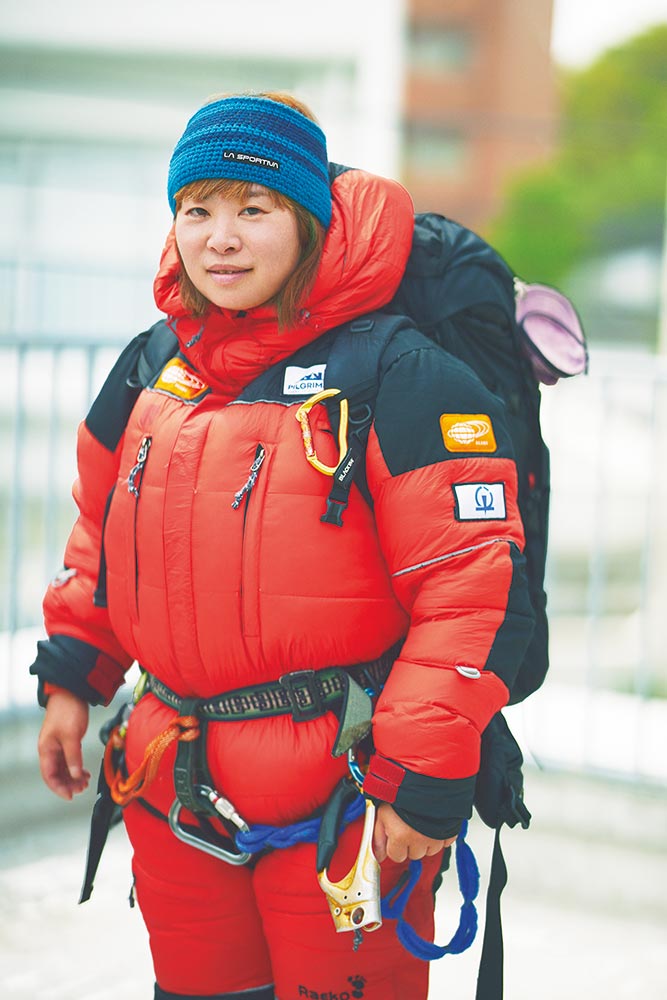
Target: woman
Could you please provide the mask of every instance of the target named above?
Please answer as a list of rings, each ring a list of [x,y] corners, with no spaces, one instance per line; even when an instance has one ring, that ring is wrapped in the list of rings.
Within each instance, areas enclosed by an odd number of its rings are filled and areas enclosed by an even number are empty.
[[[508,698],[508,636],[517,664],[530,635],[522,562],[523,536],[516,501],[516,474],[500,404],[476,379],[407,324],[383,353],[375,414],[367,444],[366,473],[372,505],[353,487],[343,529],[321,518],[332,483],[320,466],[335,469],[341,456],[326,407],[311,397],[325,386],[338,326],[388,304],[398,287],[411,249],[412,201],[400,184],[355,170],[329,173],[325,137],[307,108],[289,96],[270,94],[226,97],[207,103],[190,120],[171,159],[168,187],[174,221],[155,284],[156,301],[178,339],[178,350],[142,393],[133,388],[137,343],[124,352],[79,432],[78,518],[67,547],[64,567],[44,599],[48,640],[33,663],[46,713],[38,749],[44,781],[66,799],[89,783],[80,753],[90,703],[109,702],[135,659],[151,679],[132,712],[124,751],[130,780],[177,717],[182,721],[153,778],[127,799],[124,817],[133,848],[137,898],[149,931],[157,981],[154,997],[273,998],[353,996],[371,1000],[427,997],[428,965],[403,950],[389,921],[353,951],[350,935],[337,934],[317,880],[314,844],[263,853],[250,865],[229,865],[179,838],[165,820],[178,793],[184,830],[194,823],[191,772],[198,765],[247,824],[290,825],[321,811],[347,771],[342,722],[327,703],[328,669],[338,665],[351,704],[359,668],[403,644],[381,694],[373,690],[373,746],[356,747],[365,768],[364,793],[378,804],[373,841],[385,891],[396,884],[409,859],[422,859],[424,869],[406,914],[418,933],[433,940],[433,879],[471,806],[482,729]],[[484,414],[493,426],[492,445],[449,448],[445,431],[456,414]],[[469,515],[462,490],[482,483],[502,491],[503,516],[489,520]],[[351,867],[358,849],[361,819],[342,831],[329,877],[340,877]],[[222,717],[199,729],[202,698],[218,705]],[[256,709],[285,694],[287,712]],[[206,758],[187,756],[189,739]]]

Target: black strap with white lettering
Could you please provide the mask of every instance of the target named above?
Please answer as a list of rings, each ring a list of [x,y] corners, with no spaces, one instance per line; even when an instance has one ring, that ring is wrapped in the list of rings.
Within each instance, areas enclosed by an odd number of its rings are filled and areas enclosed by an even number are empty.
[[[379,388],[379,366],[382,353],[395,328],[404,324],[405,320],[376,313],[359,318],[336,329],[335,336],[326,366],[325,388],[340,388],[342,396],[348,400],[349,422],[348,448],[335,471],[326,511],[321,518],[322,522],[343,526],[342,515],[347,507],[352,486],[354,482],[372,507],[372,500],[366,483],[365,468],[366,446],[374,415],[375,403]],[[333,430],[337,435],[340,416],[340,395],[329,400],[327,405]]]

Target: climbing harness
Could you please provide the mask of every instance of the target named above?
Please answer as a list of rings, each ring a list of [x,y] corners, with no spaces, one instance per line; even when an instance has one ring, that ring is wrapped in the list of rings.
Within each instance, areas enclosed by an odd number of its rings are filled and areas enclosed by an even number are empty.
[[[147,747],[141,765],[129,776],[124,769],[124,747],[128,721],[133,705],[124,705],[115,718],[106,723],[100,734],[105,747],[103,764],[98,782],[98,793],[92,816],[86,869],[80,901],[90,899],[94,878],[109,829],[119,818],[119,809],[136,799],[141,802],[156,775],[164,753],[174,742],[177,746],[174,780],[177,795],[169,813],[170,827],[179,839],[231,864],[244,864],[249,859],[244,848],[234,849],[233,836],[247,833],[247,825],[228,800],[213,787],[205,759],[205,727],[211,721],[238,721],[290,714],[296,722],[310,721],[333,709],[340,720],[332,752],[335,758],[351,750],[369,731],[373,697],[379,693],[400,650],[402,640],[374,659],[348,668],[331,667],[320,670],[299,670],[281,676],[278,680],[234,690],[212,698],[183,698],[148,672],[142,671],[133,696],[134,705],[149,691],[177,712],[177,716]],[[184,823],[181,816],[182,806],[196,815],[198,827]],[[219,819],[226,833],[224,838],[210,821]]]
[[[297,722],[308,721],[331,709],[338,709],[340,721],[332,753],[335,757],[347,752],[369,732],[372,712],[372,702],[369,690],[361,687],[349,671],[338,668],[328,668],[322,671],[302,670],[283,675],[276,681],[235,690],[211,699],[181,699],[164,684],[149,674],[146,687],[158,698],[176,709],[180,716],[194,714],[204,727],[208,722],[259,718],[290,713]],[[176,796],[169,813],[169,825],[178,839],[232,865],[242,865],[250,861],[250,854],[242,849],[232,850],[210,829],[186,827],[181,821],[181,810],[184,806],[197,816],[203,815],[222,820],[232,840],[238,831],[247,832],[248,826],[228,800],[212,788],[200,740],[196,743],[180,742],[173,771]],[[355,668],[358,675],[360,670],[378,668],[377,661]]]
[[[466,949],[476,934],[476,912],[474,906],[479,880],[474,858],[461,833],[456,845],[457,869],[464,902],[458,931],[444,950],[419,937],[402,914],[421,873],[421,862],[411,862],[407,873],[383,900],[380,891],[380,868],[372,848],[376,804],[361,794],[364,775],[353,749],[369,730],[373,697],[379,693],[401,647],[398,643],[375,660],[352,667],[294,671],[273,682],[250,686],[207,699],[181,697],[144,670],[134,691],[134,704],[149,691],[179,714],[147,745],[141,765],[127,777],[123,769],[125,739],[132,705],[124,706],[113,721],[104,727],[105,751],[91,827],[89,854],[80,903],[91,897],[94,876],[114,810],[141,799],[155,778],[166,749],[177,744],[174,779],[177,795],[166,818],[174,835],[184,843],[231,865],[242,866],[263,850],[287,848],[298,843],[317,843],[317,879],[326,897],[337,932],[352,931],[354,951],[363,939],[362,933],[377,930],[385,919],[396,919],[398,939],[411,952],[426,961]],[[231,802],[212,786],[203,751],[205,727],[210,721],[232,721],[290,714],[298,722],[314,719],[334,708],[341,719],[332,752],[335,757],[347,752],[349,776],[341,780],[321,815],[283,828],[259,825],[250,828]],[[342,828],[365,815],[358,856],[349,872],[338,882],[332,882],[327,873]],[[197,828],[182,822],[182,808],[190,810],[200,822]],[[228,836],[223,837],[206,820],[219,818]]]
[[[372,837],[375,814],[374,803],[364,798],[359,787],[364,775],[352,750],[347,753],[350,777],[342,778],[321,815],[282,828],[258,824],[250,828],[230,802],[207,784],[192,784],[192,793],[199,801],[199,812],[218,817],[235,828],[231,849],[213,836],[209,839],[199,829],[185,826],[181,820],[182,801],[176,799],[167,818],[174,834],[184,843],[232,865],[245,865],[255,855],[270,849],[284,849],[300,843],[316,843],[318,881],[325,894],[336,930],[353,932],[353,948],[355,952],[363,940],[362,931],[371,932],[379,928],[384,920],[397,920],[397,935],[402,945],[415,956],[426,961],[461,952],[471,945],[477,929],[477,916],[474,903],[479,887],[479,875],[473,853],[465,841],[467,824],[463,825],[455,847],[459,887],[463,897],[459,927],[448,945],[440,947],[420,937],[402,916],[409,898],[420,877],[422,866],[420,861],[411,861],[407,872],[384,898],[380,899],[380,868],[372,850]],[[94,877],[110,824],[108,805],[120,798],[125,802],[139,801],[153,778],[164,749],[175,741],[184,746],[196,746],[195,728],[182,723],[185,716],[176,720],[148,746],[141,768],[121,783],[113,773],[114,799],[107,778],[110,765],[103,762],[91,827],[91,836],[85,877],[79,902],[87,901],[92,893]],[[340,830],[364,815],[365,819],[357,858],[349,873],[336,884],[328,878],[327,869],[335,850]],[[111,759],[121,753],[129,715],[128,706],[124,706],[110,728],[107,746],[112,743]],[[96,830],[95,817],[103,814],[100,830]]]

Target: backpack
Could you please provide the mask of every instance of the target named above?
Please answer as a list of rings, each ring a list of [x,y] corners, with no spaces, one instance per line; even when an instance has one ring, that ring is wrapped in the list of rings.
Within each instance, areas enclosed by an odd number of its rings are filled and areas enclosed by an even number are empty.
[[[548,671],[548,625],[544,584],[547,551],[550,486],[549,453],[540,429],[540,383],[553,385],[561,378],[588,372],[588,349],[580,320],[571,302],[555,289],[545,285],[528,284],[515,277],[499,253],[473,231],[439,214],[416,215],[412,249],[402,282],[392,301],[380,311],[339,328],[327,366],[327,384],[339,387],[348,400],[352,432],[349,449],[336,470],[324,520],[340,525],[353,479],[370,503],[361,461],[373,416],[378,352],[369,351],[369,341],[384,343],[408,316],[422,333],[473,369],[487,388],[503,400],[518,472],[518,502],[524,528],[526,567],[530,598],[537,624],[510,693],[509,704],[521,702],[541,686]],[[503,994],[503,951],[500,898],[508,877],[500,843],[502,825],[528,827],[531,816],[523,801],[522,753],[502,713],[497,713],[483,733],[474,804],[479,816],[495,833],[486,904],[486,918],[476,1000],[499,1000]],[[338,400],[331,404],[330,417],[336,433]]]
[[[377,392],[377,367],[382,348],[408,316],[422,333],[473,369],[488,389],[503,400],[518,471],[518,501],[526,539],[525,555],[530,598],[536,619],[535,631],[510,693],[509,704],[519,703],[541,686],[548,671],[548,625],[544,584],[547,549],[550,482],[549,454],[540,430],[540,383],[553,385],[560,379],[588,371],[588,348],[578,315],[568,299],[554,288],[520,281],[496,250],[473,231],[435,212],[416,215],[412,249],[401,284],[391,302],[381,310],[337,327],[326,371],[327,386],[339,388],[349,404],[349,447],[334,475],[323,521],[344,527],[343,515],[353,482],[372,505],[365,481],[363,460]],[[474,807],[485,824],[496,831],[486,902],[486,918],[476,1000],[499,1000],[503,993],[503,952],[500,897],[508,877],[499,841],[502,825],[528,827],[531,816],[523,801],[522,753],[501,712],[497,714],[483,733],[480,770],[477,779]],[[137,368],[136,389],[148,385],[178,348],[177,339],[164,320],[145,333]],[[329,404],[329,415],[335,434],[339,417],[339,397]]]

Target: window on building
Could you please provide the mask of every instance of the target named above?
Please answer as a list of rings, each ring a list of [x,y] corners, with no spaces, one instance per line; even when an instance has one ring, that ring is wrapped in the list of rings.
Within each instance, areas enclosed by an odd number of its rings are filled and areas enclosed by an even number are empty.
[[[427,25],[414,25],[410,33],[408,49],[410,66],[415,70],[422,72],[458,72],[465,71],[471,63],[473,48],[473,36],[469,29],[457,26],[444,26],[439,24]]]
[[[439,128],[435,126],[412,125],[407,132],[404,144],[404,161],[409,172],[429,175],[444,174],[455,176],[462,174],[467,162],[468,145],[466,137],[461,130],[450,127]]]

